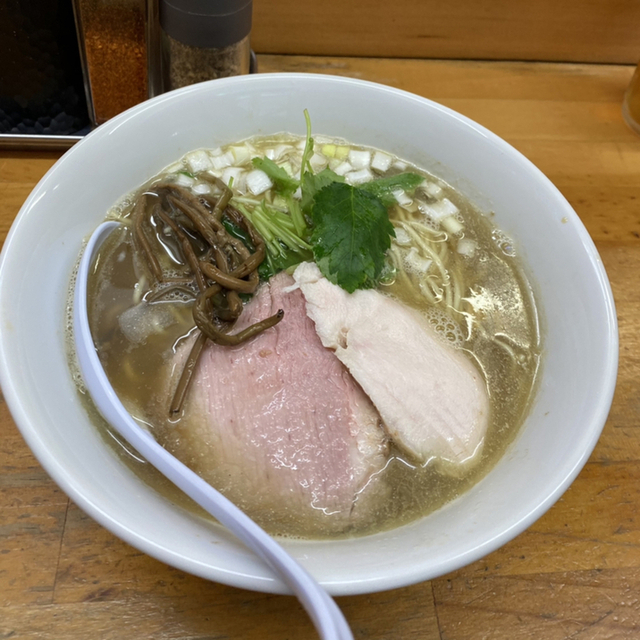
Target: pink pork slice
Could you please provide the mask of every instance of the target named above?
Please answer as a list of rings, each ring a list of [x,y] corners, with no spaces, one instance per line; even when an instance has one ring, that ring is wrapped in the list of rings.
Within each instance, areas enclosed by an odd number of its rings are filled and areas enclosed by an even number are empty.
[[[388,440],[375,407],[333,352],[322,346],[313,323],[307,316],[304,297],[289,274],[281,273],[261,288],[245,308],[232,333],[283,309],[285,313],[282,322],[245,344],[235,347],[207,346],[201,358],[182,422],[178,427],[174,446],[197,471],[272,532],[296,532],[301,535],[320,535],[349,530],[367,504],[374,505],[373,495],[383,491],[382,483],[371,481],[387,462]]]
[[[453,464],[450,470],[473,459],[480,450],[488,427],[489,403],[485,382],[479,372],[462,352],[442,342],[421,314],[374,290],[360,290],[350,294],[326,280],[314,263],[302,263],[293,274],[307,301],[307,310],[325,347],[332,349],[369,396],[379,411],[389,435],[396,445],[423,463],[434,457]]]

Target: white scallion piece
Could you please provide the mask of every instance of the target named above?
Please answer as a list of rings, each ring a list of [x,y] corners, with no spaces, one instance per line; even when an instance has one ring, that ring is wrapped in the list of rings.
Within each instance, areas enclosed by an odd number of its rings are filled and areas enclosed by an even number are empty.
[[[293,150],[292,146],[289,144],[279,144],[274,148],[276,159],[279,160],[289,152]]]
[[[442,219],[448,216],[456,216],[459,212],[458,208],[449,200],[445,198],[434,203],[429,203],[419,202],[419,208],[421,212],[429,217],[435,222],[440,223]]]
[[[264,154],[267,158],[275,162],[281,159],[289,151],[293,151],[295,148],[290,145],[284,144],[280,144],[278,145],[267,149]]]
[[[327,158],[323,155],[318,153],[314,153],[309,160],[309,161],[314,173],[317,173],[322,170],[327,166],[328,162]]]
[[[209,154],[204,150],[196,150],[185,155],[185,160],[191,172],[195,174],[200,172],[209,170],[212,166],[211,160]]]
[[[351,185],[357,185],[369,182],[373,179],[373,175],[369,168],[363,168],[363,169],[347,172],[344,177],[347,183]]]
[[[285,144],[280,144],[266,150],[264,155],[271,160],[276,162],[290,150],[292,149],[291,145]]]
[[[440,222],[441,226],[449,233],[452,235],[460,235],[464,228],[461,222],[457,218],[452,215],[443,218]]]
[[[382,173],[386,172],[390,168],[392,160],[391,156],[385,153],[380,151],[376,151],[371,162],[371,167],[375,170]]]
[[[245,164],[251,160],[252,152],[247,146],[241,145],[230,147],[229,151],[232,153],[234,160],[234,165],[241,165]]]
[[[234,164],[235,160],[231,152],[228,151],[218,156],[214,156],[210,159],[214,169],[221,170]]]
[[[332,170],[337,174],[343,176],[353,170],[352,166],[348,161],[344,161],[339,164]]]
[[[208,194],[211,193],[211,186],[204,182],[198,182],[191,187],[192,192],[198,195]]]
[[[234,190],[235,189],[240,190],[241,183],[244,183],[244,176],[245,172],[242,168],[233,166],[234,167],[228,167],[224,169],[221,176],[221,180],[228,186],[232,180]]]
[[[420,255],[416,247],[412,247],[404,257],[404,261],[406,268],[419,274],[425,274],[432,264],[432,260],[424,257]]]
[[[399,205],[405,208],[409,207],[413,204],[413,200],[406,193],[403,189],[397,189],[392,191],[392,193]]]
[[[425,192],[429,195],[434,198],[441,198],[443,195],[443,190],[440,186],[433,182],[425,181],[421,186]]]
[[[395,243],[400,246],[407,246],[411,244],[411,237],[405,229],[401,227],[395,227]]]
[[[457,252],[461,254],[470,258],[474,256],[478,248],[477,242],[471,239],[467,238],[463,238],[458,241],[457,248]]]
[[[282,169],[286,171],[289,176],[294,177],[295,173],[295,171],[293,167],[290,162],[286,161],[279,165]]]
[[[175,179],[175,183],[180,186],[191,187],[195,183],[195,179],[182,173],[178,173]]]
[[[359,150],[351,149],[348,154],[348,160],[349,162],[355,170],[359,170],[369,168],[371,161],[371,155],[370,151],[366,150]]]
[[[265,192],[274,185],[268,175],[263,171],[259,169],[255,169],[247,173],[246,180],[246,184],[248,191],[254,195],[258,195]]]
[[[393,167],[399,170],[400,171],[404,171],[406,170],[408,166],[405,162],[398,160],[397,160],[393,163]]]

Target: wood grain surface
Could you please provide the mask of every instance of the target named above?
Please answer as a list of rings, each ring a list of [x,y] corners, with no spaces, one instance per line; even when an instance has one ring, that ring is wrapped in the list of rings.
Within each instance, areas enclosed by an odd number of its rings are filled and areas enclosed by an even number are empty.
[[[372,80],[418,93],[455,109],[495,131],[532,160],[567,196],[596,242],[612,284],[620,325],[620,365],[618,385],[610,415],[596,450],[572,486],[551,510],[516,539],[482,560],[439,579],[392,591],[337,599],[358,639],[383,640],[631,639],[640,637],[640,220],[640,139],[625,125],[619,109],[633,66],[260,56],[260,72],[301,71],[339,74]],[[317,636],[295,598],[255,593],[210,583],[164,565],[134,550],[88,518],[56,487],[29,452],[0,397],[0,638],[58,640],[112,639],[213,640],[307,640]],[[60,154],[52,152],[16,152],[0,151],[0,238],[2,242],[25,197]]]
[[[636,63],[640,58],[640,3],[636,0],[481,0],[396,0],[392,2],[381,0],[279,0],[253,0],[252,46],[259,53],[462,59],[561,61],[614,63]]]

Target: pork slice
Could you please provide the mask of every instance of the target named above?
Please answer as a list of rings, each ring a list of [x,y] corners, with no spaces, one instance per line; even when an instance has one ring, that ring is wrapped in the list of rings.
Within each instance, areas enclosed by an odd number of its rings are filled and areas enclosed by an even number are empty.
[[[247,343],[236,347],[207,346],[201,357],[189,395],[184,417],[174,436],[174,447],[203,476],[272,532],[317,536],[347,531],[363,518],[366,510],[375,508],[373,496],[383,492],[373,479],[387,462],[388,438],[381,425],[380,416],[367,396],[332,351],[323,346],[306,311],[304,298],[289,275],[282,273],[263,286],[246,306],[233,332],[284,309],[283,321]]]
[[[324,346],[333,350],[375,404],[393,441],[420,462],[425,462],[434,457],[457,464],[468,462],[479,452],[488,426],[489,402],[485,383],[479,372],[463,353],[440,340],[421,314],[374,290],[361,290],[349,294],[323,277],[315,263],[304,263],[295,270],[294,278],[305,296],[307,312],[312,319]]]

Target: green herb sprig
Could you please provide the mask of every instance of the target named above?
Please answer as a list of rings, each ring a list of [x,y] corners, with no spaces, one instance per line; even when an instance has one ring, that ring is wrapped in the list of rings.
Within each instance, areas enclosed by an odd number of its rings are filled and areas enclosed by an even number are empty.
[[[253,158],[252,164],[266,173],[274,184],[274,191],[286,201],[290,223],[283,220],[281,212],[262,204],[250,211],[246,204],[241,205],[242,210],[266,239],[267,260],[261,271],[262,277],[269,277],[283,268],[287,268],[312,257],[325,277],[350,293],[358,289],[375,287],[378,283],[385,264],[385,256],[395,235],[394,228],[389,219],[388,209],[396,203],[394,191],[403,190],[411,194],[424,178],[414,173],[403,173],[354,186],[345,183],[344,178],[327,168],[315,174],[311,165],[314,147],[309,114],[305,109],[306,141],[302,156],[300,181],[293,177],[284,169],[268,158]],[[300,188],[300,198],[293,197]]]

